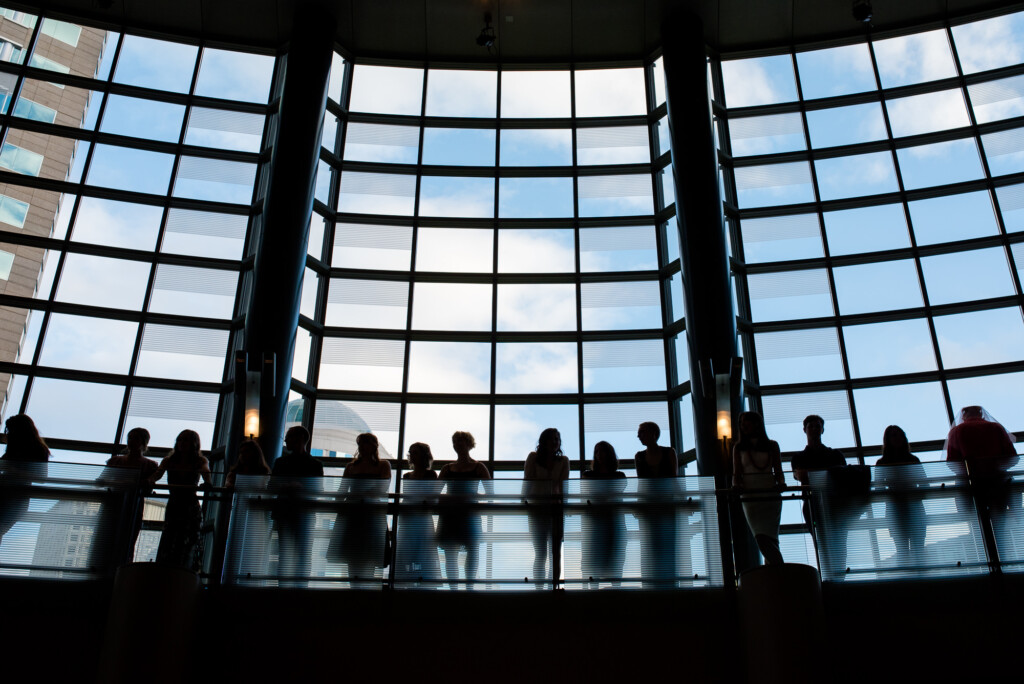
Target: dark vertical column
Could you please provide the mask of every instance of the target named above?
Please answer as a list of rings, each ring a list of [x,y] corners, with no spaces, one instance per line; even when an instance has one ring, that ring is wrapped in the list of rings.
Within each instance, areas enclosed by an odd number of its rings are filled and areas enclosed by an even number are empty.
[[[333,51],[336,23],[335,17],[317,3],[298,3],[293,20],[292,37],[286,59],[283,87],[279,102],[276,140],[273,145],[269,170],[269,180],[262,218],[262,226],[256,246],[251,296],[246,314],[244,348],[252,361],[269,352],[277,355],[273,383],[266,376],[261,389],[260,410],[260,443],[270,463],[281,451],[296,332],[314,195],[314,188]]]
[[[730,288],[728,256],[718,176],[717,154],[710,108],[705,43],[700,18],[684,13],[671,16],[661,28],[676,199],[677,219],[680,236],[682,268],[685,281],[686,329],[690,353],[691,382],[698,466],[702,475],[718,476],[725,472],[717,432],[714,378],[708,372],[727,373],[737,349],[735,319]]]

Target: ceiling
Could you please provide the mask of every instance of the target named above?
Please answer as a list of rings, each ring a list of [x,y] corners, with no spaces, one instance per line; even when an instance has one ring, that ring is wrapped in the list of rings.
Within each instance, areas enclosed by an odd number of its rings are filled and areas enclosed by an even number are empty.
[[[1014,6],[1024,9],[1024,3],[1001,0],[872,0],[874,17],[871,28],[852,19],[852,0],[315,0],[333,10],[338,18],[337,40],[349,54],[366,59],[395,59],[425,61],[554,62],[635,59],[648,55],[660,45],[659,26],[673,11],[689,11],[701,17],[709,46],[721,52],[746,51],[860,35],[867,30],[885,31]],[[4,2],[8,6],[42,7],[98,22],[266,48],[276,48],[288,41],[291,33],[291,19],[297,0],[38,0],[34,2]],[[491,53],[476,44],[485,12],[491,12],[498,40]]]

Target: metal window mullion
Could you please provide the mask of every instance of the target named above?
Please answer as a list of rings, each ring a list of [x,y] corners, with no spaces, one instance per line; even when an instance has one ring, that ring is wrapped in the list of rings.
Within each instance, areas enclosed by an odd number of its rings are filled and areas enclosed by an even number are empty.
[[[937,332],[934,323],[934,312],[931,306],[921,260],[921,254],[917,244],[902,172],[898,158],[888,110],[887,101],[883,97],[882,113],[888,141],[891,147],[891,155],[897,182],[900,200],[908,230],[908,237],[911,243],[910,251],[919,280],[924,314],[933,347],[933,352],[943,398],[947,411],[947,416],[952,424],[953,418],[953,411],[946,381],[946,377],[939,348]],[[872,41],[867,42],[876,82],[880,83],[880,75]],[[947,25],[946,29],[947,41],[951,42]],[[962,81],[959,85],[963,88]]]
[[[502,72],[499,68],[496,72],[496,109],[494,185],[492,215],[492,263],[491,278],[492,300],[492,317],[490,343],[490,389],[489,416],[488,461],[491,466],[492,473],[495,460],[496,405],[493,399],[496,393],[497,355],[497,310],[500,230],[498,221],[500,199],[499,195],[500,187],[498,171],[501,165],[500,150],[500,140],[501,134],[499,130],[502,80]],[[492,552],[491,544],[487,544],[488,558]]]
[[[795,52],[790,53],[794,72],[801,120],[808,156],[808,167],[811,178],[815,210],[819,223],[819,231],[822,243],[824,267],[826,271],[833,310],[832,318],[834,322],[843,370],[844,386],[847,398],[857,457],[859,462],[863,465],[862,442],[859,427],[851,380],[851,376],[847,354],[843,329],[838,322],[840,310],[833,272],[833,264],[826,236],[824,232],[824,222],[815,164],[815,152],[810,139],[806,111],[804,103],[798,65]]]
[[[572,163],[573,217],[574,252],[575,270],[574,276],[576,328],[577,370],[577,397],[579,456],[581,474],[585,467],[586,436],[584,390],[584,367],[582,312],[581,243],[579,201],[579,178],[575,75],[576,71],[574,65],[569,69],[570,79],[571,155]]]

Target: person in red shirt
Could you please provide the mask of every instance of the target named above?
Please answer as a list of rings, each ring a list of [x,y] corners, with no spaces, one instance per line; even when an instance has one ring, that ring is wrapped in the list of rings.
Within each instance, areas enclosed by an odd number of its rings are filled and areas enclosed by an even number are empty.
[[[986,506],[993,510],[1006,510],[1009,504],[1009,490],[1005,485],[1005,471],[1017,462],[1017,454],[1013,445],[1014,439],[1005,428],[980,406],[973,405],[962,408],[957,422],[949,431],[944,449],[949,462],[966,462],[968,471],[979,506]]]

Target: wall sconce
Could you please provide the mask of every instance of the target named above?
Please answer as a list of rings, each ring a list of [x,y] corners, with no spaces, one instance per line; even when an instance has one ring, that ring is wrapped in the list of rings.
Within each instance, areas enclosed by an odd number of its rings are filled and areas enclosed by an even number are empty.
[[[720,440],[728,440],[732,438],[732,413],[731,408],[730,385],[731,379],[730,374],[715,374],[716,394],[717,428],[717,435]]]
[[[264,377],[269,379],[271,393],[273,393],[275,384],[274,380],[275,357],[273,353],[264,354],[261,365],[255,370],[249,369],[248,356],[246,352],[240,350],[236,352],[235,369],[236,388],[241,389],[243,417],[243,428],[244,436],[250,439],[257,439],[260,435],[260,403]]]

